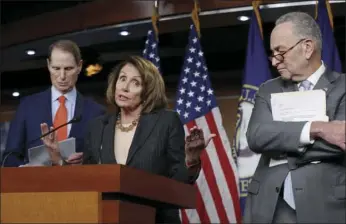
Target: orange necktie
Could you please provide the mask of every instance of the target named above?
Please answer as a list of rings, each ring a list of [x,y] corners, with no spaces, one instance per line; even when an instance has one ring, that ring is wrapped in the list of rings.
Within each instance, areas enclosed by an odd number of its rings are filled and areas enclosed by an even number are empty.
[[[55,128],[67,122],[67,109],[65,105],[65,100],[67,99],[63,96],[60,96],[58,99],[60,104],[55,116],[54,121],[54,126]],[[60,141],[65,140],[67,137],[67,125],[57,130],[57,140]]]

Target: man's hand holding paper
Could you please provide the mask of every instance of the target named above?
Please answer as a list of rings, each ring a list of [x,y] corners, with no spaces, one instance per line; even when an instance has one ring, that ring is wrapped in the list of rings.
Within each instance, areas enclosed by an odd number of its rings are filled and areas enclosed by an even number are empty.
[[[274,120],[279,121],[293,122],[304,121],[312,122],[311,124],[310,133],[311,139],[323,139],[329,143],[339,147],[345,151],[346,148],[345,143],[345,121],[334,121],[328,122],[329,118],[326,114],[326,93],[322,90],[310,90],[312,91],[276,93],[271,95],[271,102],[273,118]]]

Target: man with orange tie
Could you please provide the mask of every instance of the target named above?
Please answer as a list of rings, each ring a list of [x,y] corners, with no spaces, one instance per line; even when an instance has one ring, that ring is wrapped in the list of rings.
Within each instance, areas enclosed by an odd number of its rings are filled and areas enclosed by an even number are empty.
[[[74,42],[67,40],[61,40],[52,44],[49,48],[49,52],[47,60],[47,64],[52,84],[51,88],[44,91],[26,97],[22,99],[17,109],[16,114],[10,125],[6,147],[3,155],[4,161],[4,166],[19,166],[28,163],[28,149],[42,144],[42,140],[34,140],[40,137],[41,133],[41,124],[46,123],[53,128],[64,124],[76,117],[81,117],[81,121],[60,128],[56,133],[59,141],[72,137],[76,138],[76,152],[83,152],[83,143],[84,133],[88,121],[105,113],[105,108],[92,100],[85,97],[77,91],[75,85],[82,67],[82,61],[79,47]]]

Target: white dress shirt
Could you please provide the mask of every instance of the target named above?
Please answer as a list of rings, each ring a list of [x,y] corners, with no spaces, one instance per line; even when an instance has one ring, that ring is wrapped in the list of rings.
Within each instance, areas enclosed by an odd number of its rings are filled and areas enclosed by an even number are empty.
[[[65,122],[67,122],[73,118],[75,109],[77,93],[76,88],[74,88],[69,92],[65,94],[61,94],[54,86],[52,86],[51,91],[52,95],[51,93],[52,99],[51,97],[52,107],[52,120],[54,123],[54,119],[57,111],[60,105],[58,99],[61,95],[65,96],[66,100],[65,101],[65,105],[67,109],[68,116],[68,120]],[[70,124],[66,127],[68,128],[67,133],[68,137],[71,129],[71,124]]]
[[[303,146],[309,144],[313,144],[314,140],[311,140],[310,137],[310,127],[312,122],[308,122],[304,125],[300,138],[300,142],[301,146]],[[311,75],[307,80],[311,82],[310,90],[312,90],[315,86],[322,75],[325,71],[325,66],[322,61],[322,64],[316,72]],[[298,88],[300,84],[301,83],[298,83]]]
[[[292,182],[291,177],[291,173],[289,172],[285,180],[284,187],[284,199],[294,210],[295,208],[295,202],[294,198]],[[310,133],[311,123],[313,122],[307,122],[304,126],[301,133],[300,138],[300,146],[302,147],[297,150],[302,151],[306,150],[305,146],[314,143],[314,139],[310,139]],[[307,80],[311,83],[310,88],[311,91],[315,86],[322,75],[325,71],[325,66],[322,60],[322,64]],[[273,160],[272,158],[269,165],[270,167],[282,164],[287,163],[287,159],[279,160]],[[298,83],[298,89],[301,83]]]

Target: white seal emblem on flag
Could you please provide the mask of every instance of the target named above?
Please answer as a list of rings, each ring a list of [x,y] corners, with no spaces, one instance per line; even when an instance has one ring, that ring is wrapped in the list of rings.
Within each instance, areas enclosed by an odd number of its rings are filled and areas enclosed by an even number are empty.
[[[244,85],[242,90],[242,94],[239,100],[239,104],[237,117],[238,117],[237,121],[236,134],[233,144],[236,150],[237,154],[237,161],[238,169],[240,180],[240,197],[246,197],[247,193],[247,188],[252,176],[255,171],[260,158],[260,154],[257,154],[251,151],[251,149],[249,148],[246,136],[247,129],[251,116],[252,111],[254,106],[255,97],[258,87],[249,85]]]

